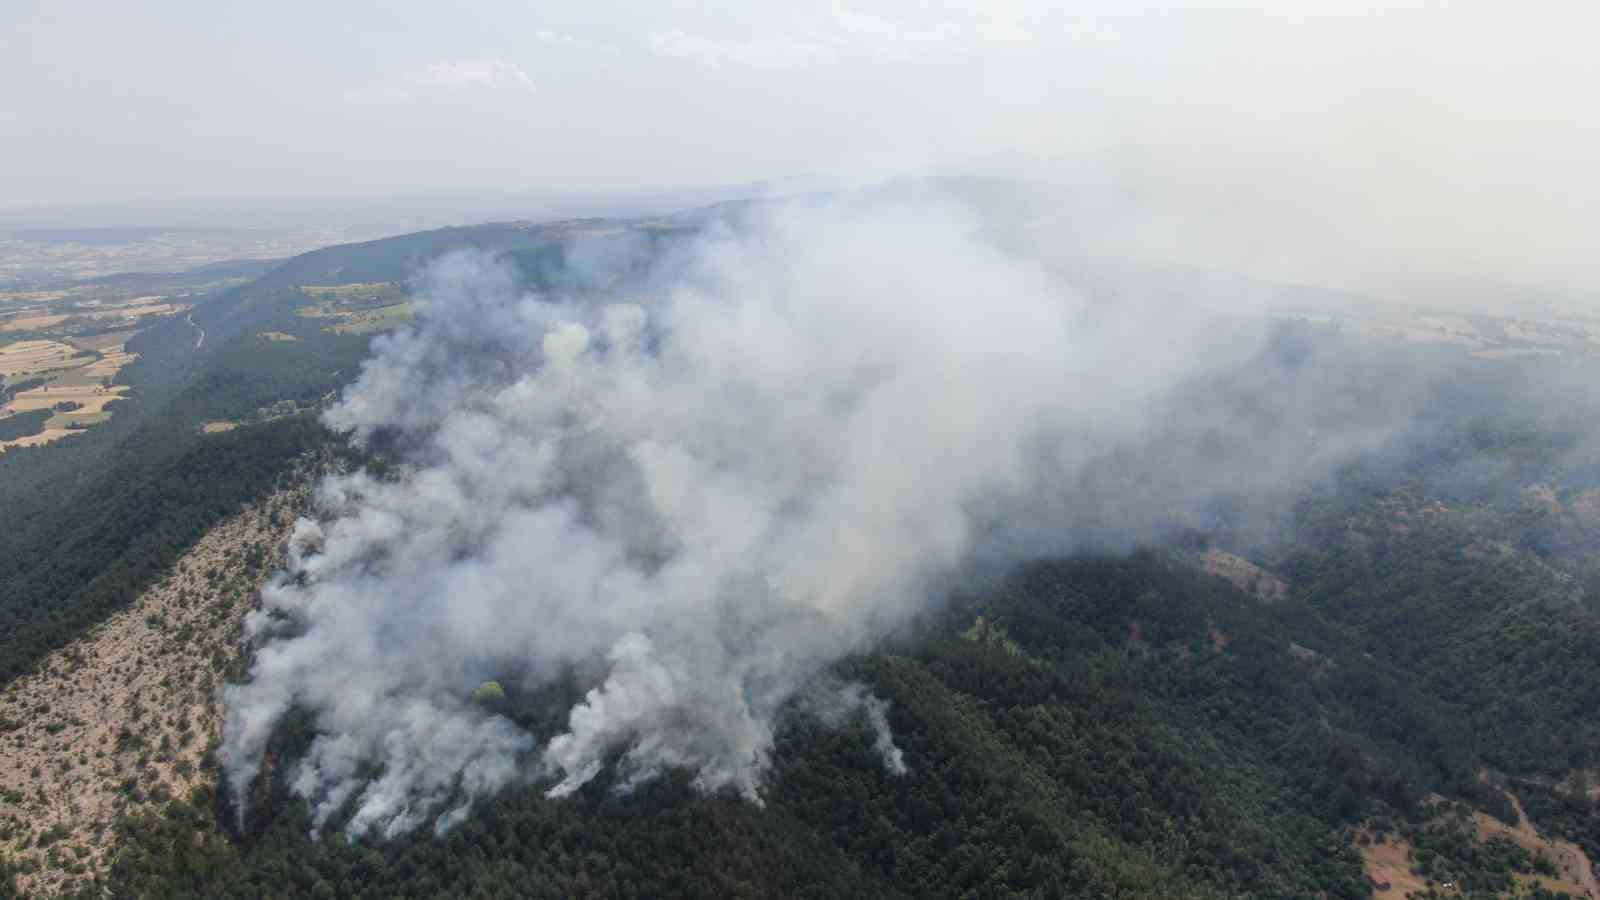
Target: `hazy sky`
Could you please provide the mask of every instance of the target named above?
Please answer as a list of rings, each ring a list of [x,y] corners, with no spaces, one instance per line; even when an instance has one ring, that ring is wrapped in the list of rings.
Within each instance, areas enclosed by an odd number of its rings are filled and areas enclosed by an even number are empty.
[[[1589,209],[1599,208],[1600,113],[1595,113],[1600,5],[1590,2],[1287,0],[1236,2],[887,0],[871,3],[748,0],[734,5],[693,2],[308,2],[3,0],[0,20],[0,206],[154,201],[180,197],[678,188],[812,173],[887,174],[947,167],[1018,171],[1116,191],[1163,212],[1144,223],[1145,240],[1190,243],[1200,222],[1231,257],[1265,254],[1286,229],[1300,236],[1298,256],[1323,233],[1337,236],[1314,267],[1397,270],[1448,263],[1486,276],[1588,286]]]

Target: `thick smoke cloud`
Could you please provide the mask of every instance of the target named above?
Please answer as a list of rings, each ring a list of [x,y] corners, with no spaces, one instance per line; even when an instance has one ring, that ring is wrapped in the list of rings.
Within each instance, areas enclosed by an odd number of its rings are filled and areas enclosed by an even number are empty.
[[[228,688],[223,760],[234,795],[246,798],[276,723],[296,706],[314,714],[319,737],[290,773],[291,789],[311,802],[318,828],[350,807],[349,832],[393,835],[429,822],[447,829],[480,797],[514,783],[539,781],[553,797],[570,794],[610,767],[624,789],[674,767],[693,771],[696,786],[759,798],[780,712],[846,654],[866,649],[936,601],[964,565],[1093,546],[1124,546],[1205,517],[1222,497],[1250,499],[1292,490],[1385,438],[1416,400],[1403,389],[1352,397],[1344,374],[1267,322],[1163,298],[1081,292],[1055,270],[989,244],[959,208],[924,199],[909,203],[798,204],[747,217],[737,228],[714,225],[619,295],[541,296],[521,291],[512,269],[479,254],[450,256],[422,275],[417,327],[380,339],[362,374],[324,421],[365,441],[380,433],[408,448],[401,476],[335,475],[318,490],[319,523],[301,523],[285,570],[266,590],[248,629],[259,645],[248,682]],[[534,690],[579,672],[590,687],[556,734],[530,734],[472,698],[485,679]],[[859,686],[834,686],[831,701],[808,701],[826,722],[865,716],[889,772],[906,772],[882,702]]]

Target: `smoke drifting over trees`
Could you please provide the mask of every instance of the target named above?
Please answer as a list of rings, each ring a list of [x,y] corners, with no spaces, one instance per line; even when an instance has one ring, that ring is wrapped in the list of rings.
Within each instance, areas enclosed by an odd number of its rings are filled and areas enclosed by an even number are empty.
[[[319,487],[320,523],[301,523],[286,571],[270,585],[248,628],[258,647],[248,682],[229,688],[223,757],[230,787],[243,802],[276,723],[295,706],[313,712],[319,736],[289,775],[293,791],[311,801],[318,828],[351,803],[350,833],[398,834],[427,823],[447,829],[480,797],[513,783],[536,781],[563,797],[612,767],[623,790],[673,767],[693,770],[697,787],[760,797],[781,711],[845,655],[868,648],[934,605],[967,566],[1090,547],[1122,547],[1209,519],[1221,503],[1245,510],[1300,491],[1346,459],[1387,442],[1415,410],[1423,392],[1326,353],[1270,321],[1122,292],[1113,302],[1027,255],[997,247],[957,205],[928,200],[789,204],[718,225],[653,262],[623,251],[594,254],[569,281],[584,290],[527,293],[512,268],[485,255],[455,254],[422,272],[417,327],[375,341],[375,355],[324,421],[362,441],[381,433],[405,450],[401,476],[339,475]],[[531,734],[472,699],[484,680],[535,690],[576,672],[589,688],[557,734]],[[881,701],[848,684],[830,701],[808,700],[827,723],[865,715],[889,770],[904,771]],[[650,274],[598,293],[613,271],[642,266]]]

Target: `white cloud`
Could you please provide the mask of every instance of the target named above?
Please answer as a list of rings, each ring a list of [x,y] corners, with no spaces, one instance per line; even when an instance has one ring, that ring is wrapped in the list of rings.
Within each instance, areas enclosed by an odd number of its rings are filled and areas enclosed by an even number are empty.
[[[815,39],[785,35],[739,40],[719,40],[672,30],[650,34],[650,49],[659,56],[684,60],[714,68],[729,64],[769,69],[799,68],[834,61],[839,55],[838,47]]]
[[[567,33],[539,27],[534,33],[534,38],[540,43],[548,46],[566,49],[596,52],[608,55],[620,55],[620,49],[614,44],[593,41]]]
[[[409,102],[412,98],[411,92],[401,87],[380,85],[373,85],[344,92],[343,97],[346,102],[354,104],[367,105],[385,105]]]
[[[534,81],[519,65],[497,58],[435,62],[405,75],[396,83],[374,83],[344,92],[343,97],[347,103],[374,106],[402,104],[418,99],[426,91],[478,88],[494,90],[505,89],[533,92],[537,89]]]
[[[865,13],[841,10],[832,16],[832,27],[842,40],[861,54],[879,59],[898,61],[922,56],[967,53],[974,49],[975,35],[969,30],[949,21],[936,22],[921,27]]]
[[[429,64],[408,79],[419,85],[450,88],[479,87],[495,88],[512,87],[535,91],[534,81],[516,64],[497,58],[486,58],[474,60],[446,61]]]
[[[793,69],[854,59],[899,62],[938,56],[965,56],[978,50],[1001,49],[1026,43],[1028,37],[1014,14],[993,12],[961,22],[948,19],[916,22],[838,7],[819,17],[794,21],[788,29],[765,35],[734,38],[716,38],[675,29],[653,32],[650,36],[650,49],[659,56],[679,59],[714,68],[727,64],[769,69]]]

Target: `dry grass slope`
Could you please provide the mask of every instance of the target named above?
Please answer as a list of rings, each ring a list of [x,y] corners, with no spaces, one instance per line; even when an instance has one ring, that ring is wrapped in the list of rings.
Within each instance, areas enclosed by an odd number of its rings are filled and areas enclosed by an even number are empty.
[[[1563,839],[1541,834],[1527,816],[1515,794],[1508,791],[1506,795],[1518,815],[1517,824],[1507,824],[1480,810],[1473,810],[1469,818],[1454,820],[1442,816],[1435,819],[1436,823],[1456,822],[1481,843],[1496,839],[1506,840],[1522,848],[1535,858],[1547,859],[1557,872],[1554,876],[1525,873],[1514,873],[1517,897],[1538,887],[1557,894],[1600,900],[1600,888],[1588,859],[1581,848]],[[1422,895],[1431,888],[1440,896],[1455,896],[1459,890],[1434,884],[1412,871],[1414,849],[1405,838],[1394,834],[1381,838],[1370,827],[1362,826],[1352,834],[1363,861],[1364,871],[1372,886],[1374,900],[1399,900]],[[1434,793],[1428,800],[1440,809],[1449,804],[1446,798]]]
[[[5,686],[0,700],[0,852],[24,869],[19,885],[26,896],[50,896],[107,871],[119,815],[161,805],[216,777],[208,756],[221,726],[215,691],[239,653],[238,630],[307,496],[304,473],[293,484],[214,528],[166,576],[129,607],[71,645],[52,654],[36,673]]]
[[[1484,841],[1497,837],[1507,839],[1523,848],[1536,857],[1544,857],[1554,865],[1559,877],[1524,876],[1521,880],[1537,883],[1551,891],[1562,891],[1591,899],[1600,898],[1600,882],[1595,877],[1591,863],[1582,849],[1570,842],[1563,839],[1541,835],[1528,817],[1516,795],[1508,790],[1506,794],[1517,814],[1518,823],[1510,825],[1480,811],[1474,811],[1473,817],[1478,839]]]
[[[1373,900],[1404,900],[1412,894],[1424,891],[1429,887],[1423,878],[1411,873],[1411,859],[1413,851],[1408,842],[1399,836],[1392,835],[1380,840],[1369,831],[1364,830],[1371,843],[1358,845],[1366,874],[1373,888]]]

